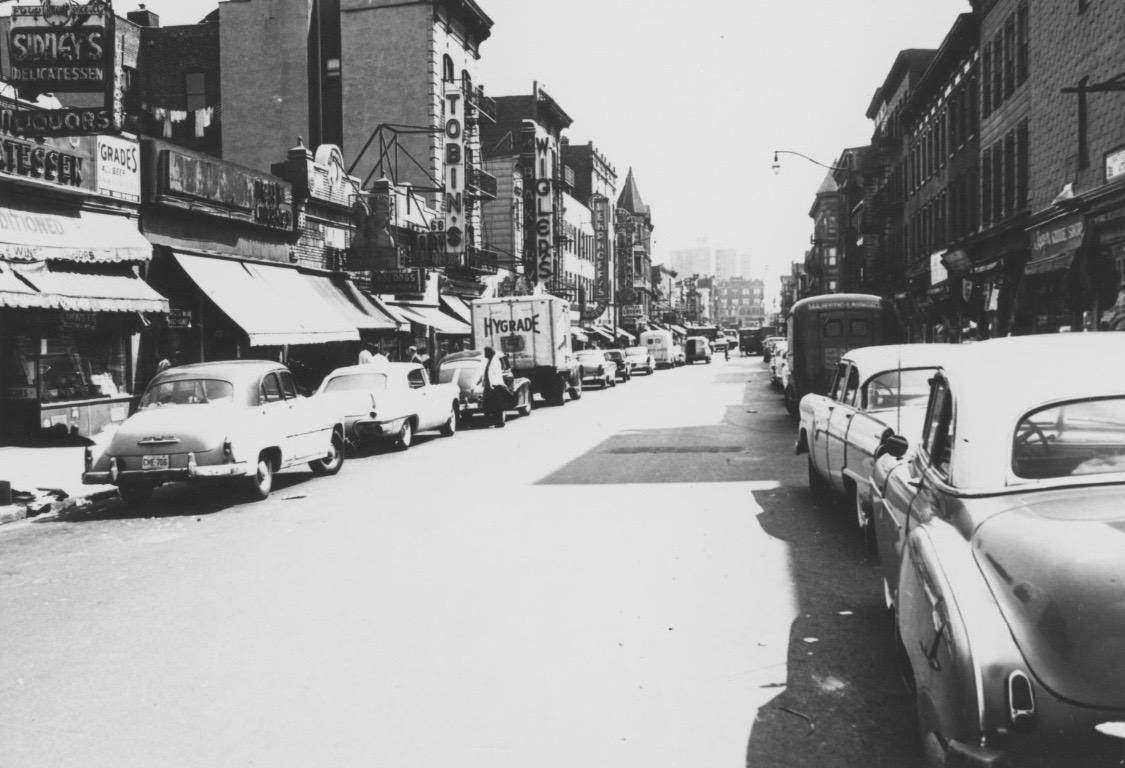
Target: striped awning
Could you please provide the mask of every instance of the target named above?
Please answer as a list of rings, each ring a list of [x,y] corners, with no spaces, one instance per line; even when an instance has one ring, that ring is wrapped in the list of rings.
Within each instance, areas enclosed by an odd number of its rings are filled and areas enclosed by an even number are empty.
[[[59,265],[42,263],[14,265],[0,262],[0,307],[91,312],[135,312],[168,314],[169,308],[168,301],[132,272],[125,274],[110,274],[66,271]]]
[[[45,207],[39,208],[30,204],[20,207],[0,207],[0,259],[12,262],[37,262],[51,260],[91,263],[146,262],[151,259],[152,246],[139,231],[138,219],[126,216],[86,211],[78,211],[68,215]]]

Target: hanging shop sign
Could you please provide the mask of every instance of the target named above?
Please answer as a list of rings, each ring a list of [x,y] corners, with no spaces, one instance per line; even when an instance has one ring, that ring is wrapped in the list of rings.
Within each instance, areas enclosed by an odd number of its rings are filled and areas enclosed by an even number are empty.
[[[193,327],[193,314],[191,308],[177,307],[173,306],[170,310],[165,321],[168,328],[189,329]]]
[[[10,64],[7,79],[20,89],[36,92],[106,91],[114,83],[114,14],[109,3],[93,2],[83,5],[73,2],[52,2],[46,0],[38,5],[16,5],[12,7],[8,41]]]
[[[185,151],[161,148],[160,155],[157,202],[183,207],[280,231],[292,231],[294,226],[292,187],[287,181]]]
[[[625,319],[636,319],[640,317],[644,314],[643,309],[643,305],[637,304],[627,304],[620,307],[621,317]]]
[[[42,143],[11,137],[0,138],[0,175],[20,178],[49,185],[93,190],[93,178],[88,172],[89,155],[80,151],[83,147],[73,148],[68,143],[49,140]]]
[[[1032,239],[1032,250],[1031,261],[1037,261],[1053,257],[1061,253],[1078,248],[1081,244],[1085,233],[1084,218],[1082,214],[1076,214],[1034,231]]]
[[[1125,175],[1125,146],[1106,153],[1104,163],[1105,182],[1109,182],[1115,179]]]
[[[534,157],[535,178],[534,187],[534,235],[535,273],[539,283],[548,283],[554,275],[554,218],[552,180],[554,173],[553,143],[551,137],[545,134],[541,135],[537,132],[534,139],[535,152]]]
[[[444,146],[445,192],[443,208],[445,239],[445,249],[447,253],[462,254],[465,248],[466,226],[464,210],[465,176],[464,97],[460,83],[446,83],[444,97],[446,108],[446,119],[443,136]]]
[[[610,219],[609,199],[599,195],[593,198],[593,227],[595,231],[595,255],[594,262],[595,270],[592,300],[595,302],[608,303],[610,295],[610,269],[609,265],[610,233],[609,229]]]
[[[141,196],[140,151],[138,141],[113,136],[96,136],[96,170],[95,185],[98,192],[107,196],[138,203]]]
[[[376,270],[371,273],[372,292],[380,294],[423,293],[425,289],[424,271],[416,268],[406,268],[394,270]]]

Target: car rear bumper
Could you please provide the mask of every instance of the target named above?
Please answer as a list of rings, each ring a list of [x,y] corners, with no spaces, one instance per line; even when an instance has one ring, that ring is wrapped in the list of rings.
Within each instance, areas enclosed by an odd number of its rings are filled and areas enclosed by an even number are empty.
[[[149,470],[129,470],[87,471],[82,474],[82,484],[96,485],[115,484],[151,484],[198,479],[235,477],[250,475],[255,469],[247,462],[232,462],[215,465],[191,465],[187,467]]]

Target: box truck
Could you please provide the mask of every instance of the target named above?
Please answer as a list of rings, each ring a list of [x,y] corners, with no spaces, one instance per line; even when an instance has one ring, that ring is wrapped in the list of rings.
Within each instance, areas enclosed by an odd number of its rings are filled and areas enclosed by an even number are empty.
[[[568,391],[572,399],[581,398],[581,380],[577,363],[571,350],[570,303],[550,294],[476,300],[471,303],[473,345],[477,350],[488,346],[508,356],[515,375],[529,378],[533,393],[538,393],[550,403],[563,404]]]
[[[647,348],[653,358],[654,364],[657,368],[672,367],[676,364],[673,351],[673,335],[671,331],[665,330],[649,330],[641,332],[639,339],[639,344]]]

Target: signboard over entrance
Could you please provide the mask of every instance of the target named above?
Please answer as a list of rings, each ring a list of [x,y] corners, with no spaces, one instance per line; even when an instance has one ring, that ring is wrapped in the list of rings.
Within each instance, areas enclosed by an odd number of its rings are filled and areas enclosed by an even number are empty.
[[[114,14],[109,3],[93,2],[83,5],[73,2],[52,2],[46,0],[38,5],[16,5],[12,7],[9,40],[10,66],[7,79],[19,88],[37,92],[105,91],[114,84]]]

